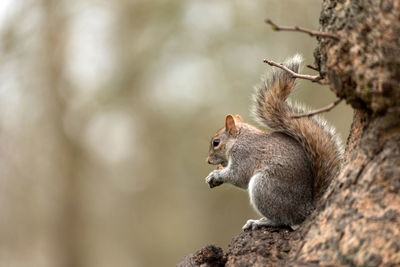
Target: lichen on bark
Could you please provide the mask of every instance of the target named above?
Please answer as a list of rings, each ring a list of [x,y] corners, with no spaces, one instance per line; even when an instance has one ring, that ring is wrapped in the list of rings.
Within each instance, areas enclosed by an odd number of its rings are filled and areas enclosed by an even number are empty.
[[[375,113],[383,113],[394,108],[399,109],[400,93],[398,89],[400,85],[400,33],[400,1],[381,0],[348,1],[323,1],[323,6],[320,18],[321,30],[334,33],[340,36],[340,41],[332,40],[327,38],[321,39],[316,52],[316,60],[322,72],[326,74],[331,82],[332,88],[337,95],[344,98],[355,108],[366,109]]]

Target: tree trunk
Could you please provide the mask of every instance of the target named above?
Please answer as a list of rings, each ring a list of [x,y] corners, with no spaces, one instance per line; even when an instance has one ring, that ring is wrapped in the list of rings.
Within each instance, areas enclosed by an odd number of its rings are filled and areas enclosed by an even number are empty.
[[[326,77],[332,90],[354,108],[354,117],[351,131],[348,140],[340,174],[330,185],[315,213],[297,230],[266,228],[255,231],[243,232],[233,239],[225,255],[212,246],[208,246],[185,258],[180,265],[237,266],[274,266],[278,265],[311,266],[327,265],[388,266],[400,266],[400,76],[400,2],[396,0],[368,0],[360,1],[338,0],[324,0],[320,17],[321,31],[337,34],[341,39],[320,37],[315,53],[315,61],[320,73]]]
[[[345,99],[355,110],[353,123],[346,150],[341,172],[331,185],[323,199],[321,211],[311,223],[295,259],[305,261],[315,261],[321,264],[334,264],[371,266],[382,265],[400,265],[400,170],[400,5],[399,1],[374,1],[324,1],[323,8],[320,19],[322,30],[337,33],[340,37],[340,41],[322,39],[315,54],[318,65],[329,78],[332,90],[340,97]]]

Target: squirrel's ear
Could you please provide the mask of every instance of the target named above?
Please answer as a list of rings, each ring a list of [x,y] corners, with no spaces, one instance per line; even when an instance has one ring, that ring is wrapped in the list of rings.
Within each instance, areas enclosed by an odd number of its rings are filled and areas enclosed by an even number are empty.
[[[238,129],[235,120],[235,118],[231,115],[230,114],[226,116],[225,128],[228,133],[234,136],[236,136]]]
[[[238,114],[236,114],[235,117],[236,120],[242,122],[243,121],[240,115]]]

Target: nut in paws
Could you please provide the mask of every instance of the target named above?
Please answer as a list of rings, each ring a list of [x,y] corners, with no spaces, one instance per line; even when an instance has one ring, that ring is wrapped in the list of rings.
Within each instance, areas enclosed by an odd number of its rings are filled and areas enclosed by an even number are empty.
[[[210,188],[212,188],[220,185],[224,183],[223,182],[219,176],[219,170],[213,170],[206,178],[206,183],[208,183]]]

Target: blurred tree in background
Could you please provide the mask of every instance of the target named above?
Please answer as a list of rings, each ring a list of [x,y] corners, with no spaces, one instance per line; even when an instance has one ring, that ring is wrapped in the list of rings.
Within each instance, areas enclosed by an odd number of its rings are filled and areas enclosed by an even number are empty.
[[[259,216],[249,207],[247,194],[227,186],[210,191],[203,179],[213,167],[205,163],[209,139],[222,124],[226,113],[239,113],[247,120],[251,120],[248,110],[253,86],[267,67],[261,60],[267,58],[279,61],[297,52],[304,54],[307,65],[313,62],[312,55],[316,40],[300,34],[274,34],[262,21],[267,17],[285,24],[317,28],[320,5],[318,0],[296,1],[258,1],[200,0],[178,1],[154,0],[150,1],[132,0],[101,1],[97,0],[27,0],[23,1],[1,0],[0,8],[0,266],[172,266],[184,255],[213,240],[224,248],[247,219]],[[294,97],[314,107],[324,106],[335,98],[328,90],[302,80]],[[352,118],[350,110],[343,104],[325,116],[345,138]]]

